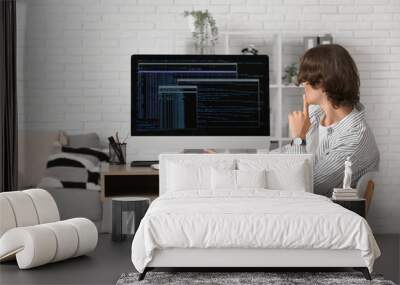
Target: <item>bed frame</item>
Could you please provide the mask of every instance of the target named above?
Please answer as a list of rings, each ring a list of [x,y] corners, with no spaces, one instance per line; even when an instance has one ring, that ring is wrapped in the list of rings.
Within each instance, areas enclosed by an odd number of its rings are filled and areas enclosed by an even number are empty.
[[[257,271],[271,270],[273,268],[284,268],[288,270],[296,268],[306,269],[323,268],[329,269],[348,267],[362,272],[367,281],[372,279],[359,250],[338,250],[316,249],[238,249],[234,248],[220,249],[214,249],[172,248],[170,249],[156,250],[152,260],[145,269],[139,276],[139,280],[143,280],[147,272],[157,268],[178,268],[191,269],[211,271],[223,268],[229,271]]]
[[[367,281],[372,279],[359,250],[304,249],[265,249],[243,248],[209,248],[205,249],[191,248],[170,248],[168,249],[157,249],[154,253],[153,258],[144,270],[139,276],[139,280],[143,280],[147,272],[154,269],[168,268],[195,269],[201,268],[207,271],[214,271],[221,268],[229,269],[229,271],[263,271],[273,268],[284,268],[288,270],[298,268],[326,268],[328,269],[349,267],[362,272]],[[202,160],[211,160],[224,156],[224,158],[248,158],[252,156],[259,158],[267,157],[270,158],[280,158],[289,157],[293,158],[293,155],[281,154],[197,154],[161,154],[159,158],[160,162],[160,195],[166,192],[165,188],[167,176],[164,170],[167,160],[170,161],[175,159]],[[306,191],[313,192],[312,173],[312,155],[308,154],[297,155],[297,159],[303,160],[309,164],[309,187]]]

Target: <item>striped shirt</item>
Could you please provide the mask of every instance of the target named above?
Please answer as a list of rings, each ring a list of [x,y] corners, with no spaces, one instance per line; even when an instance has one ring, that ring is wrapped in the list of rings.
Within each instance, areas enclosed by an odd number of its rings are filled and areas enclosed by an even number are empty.
[[[376,145],[374,136],[365,119],[365,107],[359,102],[353,109],[351,113],[327,130],[327,135],[316,145],[315,142],[318,138],[320,121],[325,112],[317,105],[311,105],[309,109],[311,126],[306,136],[306,146],[288,144],[276,151],[284,153],[291,153],[295,154],[310,153],[314,153],[314,192],[322,195],[331,196],[334,187],[342,187],[344,172],[344,162],[348,156],[352,164],[352,186],[354,187],[361,176],[367,172],[377,170],[379,165],[379,151]],[[312,149],[309,146],[317,146]]]

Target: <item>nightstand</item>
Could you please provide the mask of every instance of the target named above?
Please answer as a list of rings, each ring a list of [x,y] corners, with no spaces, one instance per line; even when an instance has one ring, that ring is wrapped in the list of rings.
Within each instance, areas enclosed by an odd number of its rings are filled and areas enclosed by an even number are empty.
[[[357,199],[347,200],[341,200],[331,199],[333,202],[338,204],[345,208],[354,212],[358,214],[364,218],[366,217],[366,200],[361,198]]]

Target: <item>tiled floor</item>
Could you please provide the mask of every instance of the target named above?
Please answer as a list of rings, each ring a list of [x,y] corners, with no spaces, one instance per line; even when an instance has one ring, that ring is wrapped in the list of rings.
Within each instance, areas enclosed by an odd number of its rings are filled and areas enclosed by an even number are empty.
[[[131,241],[127,241],[120,243],[115,243],[111,241],[110,235],[100,235],[98,247],[95,251],[88,256],[85,256],[44,266],[29,270],[19,270],[15,262],[11,262],[0,265],[0,285],[17,284],[115,284],[121,274],[125,272],[135,271],[130,260],[130,249]],[[400,257],[400,235],[377,235],[376,238],[382,252],[382,257],[377,260],[375,264],[375,271],[384,274],[385,278],[392,280],[396,283],[399,283],[400,265],[399,261]]]

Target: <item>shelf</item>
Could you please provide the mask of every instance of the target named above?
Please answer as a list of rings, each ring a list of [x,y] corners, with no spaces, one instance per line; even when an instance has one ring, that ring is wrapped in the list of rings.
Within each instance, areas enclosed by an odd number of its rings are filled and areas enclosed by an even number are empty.
[[[291,137],[284,137],[287,133],[287,124],[283,125],[283,99],[288,94],[300,92],[300,88],[304,92],[303,87],[294,85],[295,84],[286,85],[282,82],[283,68],[283,47],[282,34],[270,34],[263,31],[246,30],[244,31],[220,31],[221,38],[224,39],[224,48],[225,54],[230,54],[231,38],[239,36],[239,37],[244,36],[245,38],[252,37],[259,37],[264,39],[266,46],[272,46],[272,50],[268,50],[270,61],[269,61],[271,73],[269,75],[270,81],[269,88],[272,100],[270,102],[270,109],[275,111],[270,113],[271,127],[271,132],[275,135],[268,138],[271,141],[278,141],[278,147],[280,147],[287,142],[291,141]],[[293,90],[293,92],[287,91],[289,90]]]
[[[302,89],[305,87],[293,85],[282,85],[282,88],[295,89]]]
[[[304,87],[293,85],[285,85],[271,84],[270,83],[269,88],[273,88],[273,89],[277,88],[288,89],[300,89]]]
[[[244,30],[242,31],[220,31],[219,34],[222,35],[228,36],[231,35],[240,35],[253,36],[257,36],[257,35],[265,37],[267,36],[266,32],[257,31],[253,30]],[[271,37],[274,35],[270,35]]]

